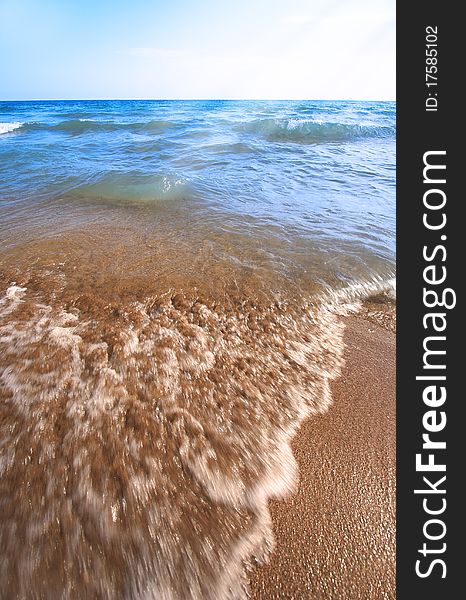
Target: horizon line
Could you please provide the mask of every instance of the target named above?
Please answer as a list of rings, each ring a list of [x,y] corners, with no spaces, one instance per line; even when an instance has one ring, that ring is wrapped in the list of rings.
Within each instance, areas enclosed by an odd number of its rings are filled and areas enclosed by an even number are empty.
[[[156,102],[165,101],[191,101],[195,102],[208,101],[214,101],[231,102],[238,101],[261,102],[269,102],[273,101],[278,102],[308,102],[321,101],[325,102],[335,101],[358,102],[396,102],[396,98],[326,98],[215,98],[211,97],[205,98],[174,98],[170,97],[162,98],[117,98],[22,98],[0,99],[0,102],[64,102],[68,101],[72,102],[97,101],[152,101]]]

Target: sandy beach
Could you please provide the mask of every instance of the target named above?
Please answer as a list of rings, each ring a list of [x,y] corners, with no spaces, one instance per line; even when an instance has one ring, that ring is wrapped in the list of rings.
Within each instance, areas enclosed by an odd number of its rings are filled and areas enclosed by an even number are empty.
[[[297,492],[286,501],[275,501],[270,504],[276,545],[268,564],[253,571],[251,575],[251,597],[255,600],[287,599],[332,600],[382,600],[395,599],[395,334],[363,316],[346,318],[345,344],[345,367],[340,378],[332,383],[333,404],[325,414],[306,420],[293,440],[292,448],[299,465],[300,482]]]

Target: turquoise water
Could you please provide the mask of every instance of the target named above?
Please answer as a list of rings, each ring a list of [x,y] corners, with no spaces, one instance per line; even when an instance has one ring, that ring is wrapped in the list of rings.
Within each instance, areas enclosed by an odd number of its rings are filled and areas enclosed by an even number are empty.
[[[38,235],[51,235],[92,224],[142,221],[145,228],[176,210],[173,219],[180,224],[187,221],[203,230],[203,239],[237,235],[237,245],[256,237],[262,249],[269,245],[269,255],[281,268],[333,285],[393,275],[395,260],[395,104],[389,102],[143,101],[43,101],[39,102],[0,102],[0,177],[1,235],[7,245]]]

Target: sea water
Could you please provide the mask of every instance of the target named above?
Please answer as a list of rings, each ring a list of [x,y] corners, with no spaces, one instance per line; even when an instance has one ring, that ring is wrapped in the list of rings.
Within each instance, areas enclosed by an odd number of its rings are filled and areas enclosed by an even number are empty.
[[[343,326],[340,315],[369,293],[392,290],[395,271],[395,104],[387,102],[85,101],[0,102],[0,545],[0,579],[14,597],[205,599],[235,598],[246,594],[248,565],[265,560],[274,545],[267,502],[292,490],[298,476],[288,442],[302,419],[331,405],[329,385],[342,366]]]

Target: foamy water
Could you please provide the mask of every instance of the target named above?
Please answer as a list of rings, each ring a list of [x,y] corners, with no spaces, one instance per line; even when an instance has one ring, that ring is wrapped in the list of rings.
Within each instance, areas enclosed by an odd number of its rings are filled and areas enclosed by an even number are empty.
[[[382,103],[317,103],[47,102],[41,103],[1,103],[0,174],[0,431],[0,594],[7,598],[208,599],[245,598],[248,566],[265,560],[274,546],[267,500],[290,493],[299,477],[288,442],[302,420],[331,406],[330,384],[342,367],[343,337],[342,314],[355,309],[362,298],[384,291],[388,299],[394,287],[394,106]]]
[[[0,135],[12,132],[22,127],[23,123],[17,122],[8,122],[6,123],[0,123]]]

